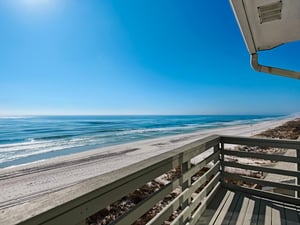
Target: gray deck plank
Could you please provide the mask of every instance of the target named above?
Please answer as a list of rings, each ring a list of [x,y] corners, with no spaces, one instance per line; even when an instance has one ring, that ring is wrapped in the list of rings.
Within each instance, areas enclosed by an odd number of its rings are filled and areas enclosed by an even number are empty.
[[[270,205],[266,204],[266,214],[265,221],[265,225],[272,225],[272,207]]]
[[[257,225],[259,214],[260,210],[260,206],[261,200],[260,198],[255,198],[253,211],[252,213],[250,225]]]
[[[244,220],[243,225],[249,225],[251,224],[251,220],[254,208],[255,202],[253,198],[249,198],[249,200],[247,208],[245,214],[245,216]]]
[[[292,206],[290,206],[286,204],[285,205],[285,216],[286,224],[289,225],[298,225],[300,224],[297,208]]]
[[[259,212],[257,220],[257,225],[264,225],[266,214],[266,202],[262,200],[260,201]]]
[[[234,214],[237,209],[237,207],[241,194],[240,192],[234,192],[234,195],[232,200],[227,211],[225,218],[223,220],[222,225],[229,225]]]
[[[221,211],[222,211],[223,207],[227,200],[231,192],[223,188],[221,188],[218,192],[214,199],[211,203],[207,208],[197,223],[197,225],[206,225],[210,223],[212,220],[212,224],[215,221]]]
[[[240,223],[242,222],[238,223],[238,219],[240,216],[242,221],[245,215],[243,211],[242,213],[243,204],[245,199],[246,199],[245,195],[241,194],[240,194],[239,198],[236,204],[234,209],[233,210],[232,217],[231,215],[230,222],[227,224],[231,225],[233,225],[242,224]],[[246,203],[245,205],[247,205]]]
[[[300,221],[300,206],[297,206],[297,209],[299,221]]]
[[[268,225],[300,225],[300,206],[293,205],[262,198],[239,192],[231,191],[223,188],[220,190],[224,193],[218,193],[215,199],[212,203],[204,213],[203,215],[204,217],[200,219],[197,225]],[[220,199],[220,196],[223,196],[223,199]]]
[[[273,205],[272,212],[272,225],[286,225],[285,218],[285,214],[283,206],[279,204],[274,203]]]
[[[219,215],[216,219],[212,224],[217,225],[221,225],[223,224],[223,220],[224,220],[226,216],[230,206],[234,198],[235,194],[234,192],[230,192],[230,194],[226,201],[222,210],[219,214]]]
[[[272,220],[271,219],[271,210],[270,206],[268,206],[267,202],[263,200],[261,200],[259,210],[258,219],[257,224],[260,225],[271,225]]]
[[[217,220],[219,217],[220,213],[224,211],[225,209],[226,211],[225,207],[226,203],[230,197],[231,196],[233,196],[233,193],[230,191],[226,190],[226,194],[220,205],[213,216],[209,223],[209,225],[214,225]],[[202,225],[206,225],[205,223]],[[230,199],[229,201],[231,201]]]
[[[244,223],[245,218],[247,214],[246,214],[249,204],[249,200],[248,196],[244,196],[240,199],[242,199],[242,204],[240,212],[236,221],[237,221],[236,224],[239,225],[243,225]]]

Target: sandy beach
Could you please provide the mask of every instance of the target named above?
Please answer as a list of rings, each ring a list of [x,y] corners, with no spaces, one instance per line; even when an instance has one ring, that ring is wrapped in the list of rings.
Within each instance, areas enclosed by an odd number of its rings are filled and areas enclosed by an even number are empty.
[[[108,147],[62,157],[55,158],[26,165],[23,165],[9,168],[1,169],[0,174],[0,180],[1,192],[6,194],[1,194],[0,199],[0,208],[6,208],[24,202],[28,202],[33,199],[46,193],[48,193],[68,187],[87,179],[100,175],[107,172],[121,168],[148,158],[168,151],[199,139],[215,134],[243,136],[252,136],[272,128],[279,126],[294,118],[285,118],[285,119],[263,122],[251,125],[247,125],[227,127],[217,129],[205,130],[189,134],[172,136]]]

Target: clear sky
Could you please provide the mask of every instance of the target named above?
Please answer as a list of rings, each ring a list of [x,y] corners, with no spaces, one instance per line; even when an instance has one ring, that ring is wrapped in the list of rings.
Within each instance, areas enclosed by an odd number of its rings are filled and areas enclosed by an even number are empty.
[[[47,114],[200,114],[288,114],[300,111],[300,81],[293,79],[259,73],[252,70],[249,64],[249,56],[234,17],[228,0],[214,1],[186,0],[88,0],[1,0],[0,8],[0,115]],[[272,54],[265,52],[262,63],[280,65],[298,70],[300,43],[293,44],[281,47]]]

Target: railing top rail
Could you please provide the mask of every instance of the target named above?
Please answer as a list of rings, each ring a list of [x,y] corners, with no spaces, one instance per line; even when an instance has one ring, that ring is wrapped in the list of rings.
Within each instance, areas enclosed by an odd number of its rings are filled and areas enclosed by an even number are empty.
[[[161,173],[158,176],[172,168],[179,166],[183,162],[190,160],[193,157],[218,144],[220,140],[218,135],[214,135],[196,141],[162,154],[117,170],[91,178],[61,190],[48,194],[42,196],[30,201],[30,203],[25,203],[7,208],[2,210],[1,215],[1,221],[7,225],[23,223],[21,224],[41,224],[70,210],[82,205],[100,195],[116,187],[120,186],[133,180],[138,177],[146,177],[149,181],[155,178],[148,176],[148,173],[159,168]]]
[[[228,136],[220,136],[220,140],[222,143],[231,144],[246,145],[251,146],[270,147],[278,148],[293,149],[300,149],[300,141],[298,140],[275,139],[260,138],[248,137]]]

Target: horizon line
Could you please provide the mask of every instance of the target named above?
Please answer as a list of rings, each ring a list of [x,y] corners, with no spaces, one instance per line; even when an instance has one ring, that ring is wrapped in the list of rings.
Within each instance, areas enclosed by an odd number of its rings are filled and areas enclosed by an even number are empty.
[[[227,114],[229,113],[221,114],[8,114],[0,115],[0,117],[26,117],[45,116],[287,116],[300,115],[300,111],[296,113],[286,114],[276,113],[272,114],[268,113],[264,114],[265,113],[260,113],[254,114],[256,113],[244,114],[239,113],[235,114],[233,113]]]

